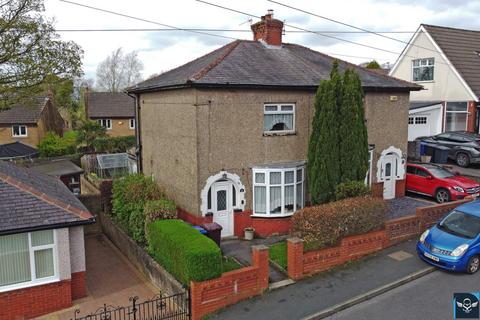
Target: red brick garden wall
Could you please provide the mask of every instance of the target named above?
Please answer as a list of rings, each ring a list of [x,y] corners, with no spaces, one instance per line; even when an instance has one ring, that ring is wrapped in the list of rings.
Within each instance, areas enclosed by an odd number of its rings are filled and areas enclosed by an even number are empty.
[[[456,207],[464,203],[471,201],[471,199],[464,200],[438,205],[417,208],[415,215],[392,220],[386,222],[384,230],[343,238],[338,246],[308,252],[304,252],[304,247],[303,240],[296,238],[291,238],[287,240],[288,272],[289,277],[295,280],[317,273],[327,270],[333,267],[383,249],[400,242],[413,237],[417,237],[421,232],[436,223],[447,213]]]
[[[206,315],[229,305],[234,304],[241,300],[249,298],[260,294],[268,288],[269,267],[268,256],[268,247],[262,245],[260,246],[252,246],[252,266],[239,269],[224,273],[220,278],[199,282],[191,282],[190,292],[192,320],[199,320]]]
[[[28,319],[53,312],[65,308],[72,306],[71,280],[65,280],[63,281],[21,289],[0,293],[0,320],[9,320]]]

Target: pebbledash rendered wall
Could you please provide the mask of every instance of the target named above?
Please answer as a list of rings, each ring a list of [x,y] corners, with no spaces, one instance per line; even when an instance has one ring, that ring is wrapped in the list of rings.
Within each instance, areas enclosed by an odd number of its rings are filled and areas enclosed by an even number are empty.
[[[0,292],[0,320],[7,320],[28,319],[46,314],[72,306],[72,300],[84,297],[86,296],[85,270],[85,260],[83,230],[83,226],[76,227],[56,229],[58,260],[58,281],[4,292]]]
[[[288,228],[288,222],[283,219],[250,218],[252,207],[252,166],[266,164],[303,160],[307,158],[308,141],[311,133],[311,123],[314,113],[314,92],[289,90],[221,89],[180,89],[140,94],[139,98],[143,172],[148,176],[152,176],[170,197],[174,199],[183,212],[192,215],[189,219],[201,221],[205,219],[200,212],[201,200],[200,195],[208,178],[223,171],[238,175],[245,188],[245,212],[235,218],[235,231],[237,220],[244,226],[257,226],[257,235],[284,233]],[[376,181],[377,162],[382,151],[392,146],[407,154],[409,94],[398,92],[367,92],[365,96],[365,113],[370,144],[375,145],[372,169],[372,178]],[[263,131],[263,108],[265,103],[279,103],[277,102],[295,103],[295,132],[291,134],[275,135],[265,135]],[[397,189],[397,195],[404,195],[404,180],[400,180]]]

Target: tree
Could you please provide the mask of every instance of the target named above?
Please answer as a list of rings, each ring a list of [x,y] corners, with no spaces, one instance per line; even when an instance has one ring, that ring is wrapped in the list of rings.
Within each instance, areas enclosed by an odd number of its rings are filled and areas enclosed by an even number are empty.
[[[0,108],[7,108],[16,102],[24,102],[41,94],[45,94],[45,87],[55,85],[57,80],[76,77],[82,75],[81,62],[82,50],[77,44],[71,41],[62,41],[55,32],[52,21],[42,16],[44,9],[43,0],[0,0],[0,100]]]
[[[359,181],[363,181],[367,172],[369,158],[367,129],[365,123],[363,92],[361,82],[357,74],[352,69],[347,69],[343,76],[343,95],[339,110],[340,114],[339,131],[339,156],[341,175],[340,182]]]
[[[342,182],[363,180],[367,171],[368,163],[368,148],[367,131],[364,118],[363,93],[359,77],[353,70],[347,69],[342,77],[338,70],[338,62],[334,61],[329,80],[323,80],[320,84],[315,97],[315,113],[312,125],[312,131],[309,143],[307,168],[310,194],[312,203],[317,204],[328,202],[335,199],[335,189]]]
[[[96,75],[97,79],[96,80],[97,86],[101,91],[118,92],[142,80],[141,72],[143,69],[143,63],[139,60],[136,50],[124,55],[122,48],[119,48],[114,51],[104,60],[98,65]]]
[[[101,125],[97,122],[86,119],[84,119],[81,125],[78,130],[77,139],[78,143],[85,147],[85,149],[90,151],[94,149],[93,145],[96,139],[99,138],[106,137],[106,128]]]
[[[381,67],[379,63],[375,60],[373,60],[369,62],[366,66],[367,69],[381,69]]]

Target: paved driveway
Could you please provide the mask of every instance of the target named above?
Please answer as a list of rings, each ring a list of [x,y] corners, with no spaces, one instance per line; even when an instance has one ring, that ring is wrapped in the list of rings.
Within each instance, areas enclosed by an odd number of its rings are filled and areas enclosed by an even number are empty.
[[[39,319],[66,320],[73,318],[73,313],[76,308],[81,310],[80,315],[84,315],[95,311],[104,304],[115,306],[125,306],[129,305],[129,297],[136,295],[142,301],[151,298],[157,294],[158,290],[145,279],[140,274],[104,235],[94,235],[85,237],[86,255],[87,279],[87,287],[88,297],[74,301],[72,307]]]

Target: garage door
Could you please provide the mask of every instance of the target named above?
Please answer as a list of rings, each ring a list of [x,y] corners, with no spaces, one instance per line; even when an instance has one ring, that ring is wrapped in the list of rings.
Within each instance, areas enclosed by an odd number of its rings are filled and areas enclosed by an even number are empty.
[[[409,125],[408,132],[408,140],[411,141],[415,140],[418,137],[424,136],[428,136],[431,134],[429,117],[425,115],[421,115],[423,116],[410,116],[408,121]]]

